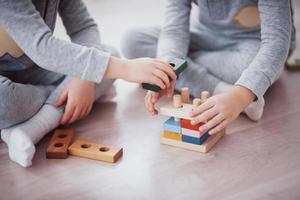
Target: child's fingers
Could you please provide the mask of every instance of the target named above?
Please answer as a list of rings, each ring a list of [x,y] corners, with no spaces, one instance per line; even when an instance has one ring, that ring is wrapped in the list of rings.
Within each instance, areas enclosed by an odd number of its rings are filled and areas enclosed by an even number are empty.
[[[88,106],[83,118],[87,117],[90,113],[92,109],[93,105],[93,102],[92,104]]]
[[[69,121],[73,114],[75,110],[75,105],[74,107],[71,103],[67,103],[64,114],[61,121],[61,124],[65,124]]]
[[[168,88],[167,89],[167,97],[169,97],[169,98],[173,96],[175,88],[176,82],[176,80],[172,80],[171,83],[170,87]]]
[[[160,94],[158,93],[154,93],[154,91],[151,95],[151,100],[150,98],[151,102],[152,104],[153,102],[153,104],[157,102]]]
[[[88,104],[85,106],[84,107],[81,111],[80,116],[79,114],[79,119],[78,120],[85,118],[85,116],[88,114],[86,114],[89,107],[89,104]]]
[[[209,135],[213,135],[221,131],[226,128],[229,123],[229,121],[227,120],[222,121],[219,125],[218,125],[207,133],[209,133]]]
[[[54,105],[57,107],[60,107],[61,106],[66,102],[68,94],[67,90],[65,90],[59,97],[55,103]]]
[[[206,110],[207,110],[214,106],[213,102],[208,100],[209,101],[207,101],[196,108],[192,110],[192,112],[190,114],[191,117],[193,117],[200,114]]]
[[[83,108],[79,108],[77,107],[74,112],[72,116],[68,122],[68,124],[72,124],[74,122],[79,119],[82,109]]]
[[[150,77],[150,82],[153,84],[158,85],[160,88],[165,89],[166,87],[161,79],[157,77],[153,74],[151,78]]]
[[[193,119],[191,120],[191,124],[193,125],[197,124],[201,122],[205,122],[217,115],[218,113],[217,109],[216,109],[213,107],[203,112],[199,115]]]
[[[172,80],[176,80],[177,78],[177,77],[174,71],[170,66],[170,65],[160,62],[159,64],[158,62],[156,66],[160,69],[164,71],[169,77],[171,77]]]
[[[153,72],[153,74],[161,79],[168,88],[170,86],[170,82],[169,78],[166,73],[165,73],[162,71],[158,69],[155,69]]]
[[[205,124],[200,127],[199,130],[201,133],[206,132],[211,129],[215,127],[219,124],[224,120],[224,116],[221,114],[219,114],[217,115],[210,120]]]
[[[150,107],[151,109],[150,105],[151,101],[151,97],[150,93],[147,93],[146,97],[145,95],[144,103],[149,112],[151,112]]]

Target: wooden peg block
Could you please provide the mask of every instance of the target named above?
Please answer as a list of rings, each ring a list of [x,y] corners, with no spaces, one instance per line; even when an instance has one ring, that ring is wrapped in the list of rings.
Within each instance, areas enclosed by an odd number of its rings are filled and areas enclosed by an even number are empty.
[[[196,108],[201,105],[201,99],[200,98],[196,98],[194,99],[193,100],[193,108]]]
[[[182,99],[181,95],[174,95],[173,98],[173,106],[176,108],[181,108],[182,106]]]
[[[185,104],[183,103],[181,108],[175,108],[172,102],[170,102],[165,105],[161,106],[159,109],[159,114],[162,115],[178,118],[183,119],[187,119],[191,120],[193,118],[190,115],[191,112],[193,108],[193,105],[191,104]]]
[[[186,104],[190,103],[190,97],[189,88],[185,87],[181,89],[181,94],[183,104],[184,103],[188,103]]]
[[[49,145],[46,152],[46,158],[53,159],[64,159],[68,157],[68,148],[72,141],[74,137],[74,131],[69,129],[56,129],[52,137]]]
[[[210,95],[208,91],[203,91],[201,94],[201,103],[204,103],[210,96]]]
[[[216,134],[212,135],[201,145],[193,144],[180,141],[171,139],[165,137],[161,137],[161,143],[167,145],[181,148],[198,152],[205,153],[209,152],[212,147],[217,144],[220,139],[225,135],[225,130],[223,130]]]
[[[76,140],[69,148],[69,153],[70,155],[82,157],[91,159],[96,160],[114,163],[115,162],[121,157],[123,153],[123,149],[122,148],[114,147],[107,145],[102,144],[98,144],[91,142],[83,140]]]

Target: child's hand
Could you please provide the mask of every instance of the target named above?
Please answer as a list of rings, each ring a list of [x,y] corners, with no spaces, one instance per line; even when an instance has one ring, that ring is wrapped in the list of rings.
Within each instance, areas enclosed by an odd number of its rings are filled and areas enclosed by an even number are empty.
[[[163,89],[165,89],[170,86],[170,81],[169,76],[172,80],[176,80],[176,75],[174,71],[170,66],[170,65],[161,61],[156,59],[146,58],[142,58],[129,60],[125,60],[114,57],[111,57],[109,63],[108,67],[105,74],[105,78],[112,79],[116,79],[120,78],[130,82],[141,83],[147,83],[154,84],[158,86]]]
[[[145,99],[145,105],[149,112],[153,115],[159,114],[155,107],[156,102],[160,99],[159,98],[163,96],[164,95],[168,95],[166,96],[170,98],[173,95],[176,82],[176,80],[173,81],[171,81],[171,86],[166,89],[161,91],[162,92],[157,93],[157,92],[148,91],[146,95],[144,101]]]
[[[161,61],[156,59],[146,58],[138,58],[140,59],[127,60],[126,63],[125,68],[127,71],[127,76],[123,78],[130,82],[143,83],[147,83],[154,84],[158,86],[163,90],[168,88],[171,84],[171,80],[176,80],[176,75],[174,71],[170,66],[170,65]]]
[[[241,86],[234,86],[233,89],[228,92],[217,95],[211,97],[204,103],[197,108],[192,111],[191,116],[195,118],[190,122],[193,124],[197,124],[201,122],[205,124],[200,127],[199,130],[202,133],[209,131],[209,134],[212,135],[222,130],[228,126],[231,122],[235,120],[244,109],[255,99],[255,95],[249,90]]]
[[[87,116],[90,112],[92,108],[94,100],[95,85],[93,82],[77,79],[73,78],[58,99],[55,104],[56,107],[59,107],[66,103],[65,111],[61,120],[61,124],[70,124],[78,120]]]

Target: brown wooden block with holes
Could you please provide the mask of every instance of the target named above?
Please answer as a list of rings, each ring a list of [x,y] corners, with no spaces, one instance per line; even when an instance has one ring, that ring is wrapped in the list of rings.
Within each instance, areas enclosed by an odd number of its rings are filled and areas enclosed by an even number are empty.
[[[46,157],[50,159],[64,159],[68,157],[68,148],[70,145],[74,137],[74,131],[69,129],[56,129],[52,137],[49,145],[46,152]]]
[[[91,159],[96,160],[114,163],[115,162],[121,157],[123,153],[123,149],[122,148],[114,147],[108,145],[98,144],[91,142],[83,140],[76,140],[68,149],[70,155],[82,157]]]

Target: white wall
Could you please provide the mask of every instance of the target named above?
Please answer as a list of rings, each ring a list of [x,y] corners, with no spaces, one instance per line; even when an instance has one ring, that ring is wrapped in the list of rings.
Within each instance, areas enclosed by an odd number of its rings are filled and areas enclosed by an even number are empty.
[[[138,26],[146,26],[157,25],[161,24],[163,17],[163,13],[166,0],[84,0],[91,14],[94,18],[98,24],[100,30],[103,43],[109,44],[119,48],[120,40],[123,33],[131,27]],[[56,26],[55,35],[61,38],[67,39],[65,32],[60,19],[59,19]]]

